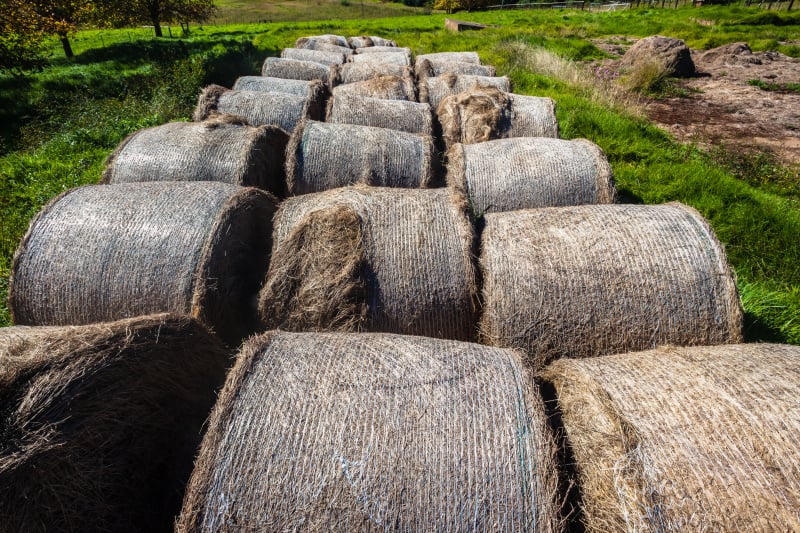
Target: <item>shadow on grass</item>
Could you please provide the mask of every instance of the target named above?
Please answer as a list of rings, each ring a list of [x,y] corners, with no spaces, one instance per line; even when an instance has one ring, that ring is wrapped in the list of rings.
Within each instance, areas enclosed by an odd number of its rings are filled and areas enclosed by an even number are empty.
[[[754,314],[750,312],[745,312],[743,323],[744,341],[748,343],[755,342],[788,343],[787,336],[779,330],[770,326],[762,321]]]

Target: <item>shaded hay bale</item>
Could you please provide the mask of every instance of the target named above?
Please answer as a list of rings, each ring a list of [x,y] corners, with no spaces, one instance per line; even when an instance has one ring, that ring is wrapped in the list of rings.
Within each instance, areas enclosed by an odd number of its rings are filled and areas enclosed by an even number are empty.
[[[346,63],[342,65],[334,66],[330,67],[330,73],[329,86],[333,88],[340,85],[363,81],[375,78],[387,76],[395,76],[403,78],[413,79],[413,72],[410,67],[402,64],[385,63],[381,62],[368,61],[359,63]]]
[[[299,80],[261,76],[242,76],[237,79],[232,89],[237,90],[286,93],[298,96],[310,96],[313,101],[326,100],[329,95],[326,83],[321,80]]]
[[[293,134],[288,145],[286,163],[287,187],[290,194],[306,194],[359,183],[378,186],[414,188],[428,187],[435,178],[435,171],[438,166],[438,159],[432,137],[382,128],[357,125],[305,121]]]
[[[50,202],[35,218],[15,254],[9,285],[9,307],[14,323],[22,325],[75,325],[120,319],[157,312],[188,314],[200,319],[228,341],[235,342],[253,331],[254,308],[252,300],[266,271],[271,229],[270,223],[276,203],[272,196],[259,190],[212,182],[155,182],[80,187],[67,192]]]
[[[602,205],[538,209],[485,215],[480,262],[483,278],[483,314],[480,324],[482,340],[491,345],[523,349],[537,368],[555,357],[590,357],[652,348],[662,344],[689,345],[730,343],[741,341],[742,311],[733,275],[721,246],[707,222],[694,210],[678,203],[654,206],[636,205]]]
[[[260,296],[259,305],[262,321],[266,327],[301,331],[306,330],[379,331],[472,341],[475,335],[476,277],[472,260],[473,231],[466,214],[466,201],[448,189],[416,190],[356,186],[292,198],[283,203],[275,219],[273,260]]]
[[[243,348],[213,414],[176,529],[180,531],[225,531],[230,523],[243,530],[362,531],[384,529],[407,531],[559,531],[552,437],[536,389],[515,352],[461,342],[383,334],[321,334],[273,332],[253,339]]]
[[[282,58],[269,57],[264,62],[262,68],[261,76],[311,81],[309,80],[320,80],[326,83],[330,76],[329,66],[314,62]]]
[[[296,48],[285,48],[281,53],[282,58],[314,62],[330,66],[345,63],[347,56],[339,51],[330,51]]]
[[[345,47],[317,40],[309,40],[295,45],[297,49],[303,49],[311,51],[330,52],[341,54],[347,57],[351,56],[353,54],[353,50],[349,46]]]
[[[481,65],[477,63],[458,61],[432,61],[428,59],[424,59],[416,62],[415,72],[419,78],[440,76],[444,74],[467,75],[472,75],[496,77],[496,70],[493,66]]]
[[[480,65],[481,63],[480,58],[477,52],[438,52],[440,53],[421,54],[416,56],[415,68],[419,67],[423,61],[428,61],[434,64],[446,62],[458,62],[471,63]]]
[[[201,428],[215,402],[217,389],[223,384],[229,359],[220,341],[192,319],[167,315],[158,315],[110,323],[76,327],[13,327],[0,329],[0,515],[3,531],[171,531],[201,438]]]
[[[493,87],[508,94],[511,90],[510,80],[506,77],[493,77],[466,75],[444,74],[436,77],[420,78],[418,85],[419,101],[430,103],[433,109],[437,109],[445,97],[481,88]]]
[[[329,99],[326,119],[327,123],[343,123],[377,127],[433,136],[433,114],[429,105],[416,102],[344,95]]]
[[[383,53],[359,54],[351,56],[349,60],[350,62],[355,63],[374,62],[382,64],[396,64],[406,66],[411,66],[411,55],[401,52],[381,52]]]
[[[358,47],[354,49],[354,54],[364,54],[387,53],[402,53],[406,54],[411,59],[412,52],[410,48],[404,47],[398,47],[395,45],[390,46],[380,46]]]
[[[298,38],[295,42],[295,47],[300,48],[307,48],[316,44],[322,43],[339,47],[350,49],[350,46],[347,39],[343,36],[332,34],[322,34],[324,35],[307,36]]]
[[[374,36],[359,36],[355,37],[349,37],[347,40],[350,47],[356,49],[370,47],[396,47],[397,45],[396,41]]]
[[[244,186],[254,186],[281,195],[285,193],[285,152],[289,137],[286,132],[275,126],[252,127],[238,117],[227,115],[216,115],[200,123],[177,122],[140,130],[127,137],[109,157],[102,179],[104,183],[115,183],[157,181],[218,181]]]
[[[614,203],[616,195],[612,170],[601,148],[586,139],[565,140],[535,137],[520,137],[469,145],[457,144],[447,152],[447,180],[449,185],[458,189],[469,198],[476,213],[498,212],[532,208]]]
[[[411,76],[381,76],[366,80],[337,86],[332,91],[333,96],[343,96],[347,95],[379,98],[393,100],[401,100],[416,101],[416,86]]]
[[[546,370],[545,378],[554,383],[583,498],[584,521],[589,531],[800,531],[800,452],[796,438],[800,431],[800,347],[771,344],[742,344],[710,347],[670,348],[584,360],[561,360]]]

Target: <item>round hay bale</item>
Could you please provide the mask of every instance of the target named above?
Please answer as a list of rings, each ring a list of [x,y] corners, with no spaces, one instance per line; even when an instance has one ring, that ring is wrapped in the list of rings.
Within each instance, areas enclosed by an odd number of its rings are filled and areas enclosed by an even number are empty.
[[[559,531],[556,470],[553,443],[542,402],[517,353],[468,343],[384,334],[323,334],[274,332],[252,339],[242,350],[215,409],[186,496],[176,531],[220,531],[230,524],[245,531],[356,531],[379,530],[414,531]]]
[[[281,54],[282,58],[314,62],[330,66],[344,63],[346,60],[346,55],[340,52],[319,50],[295,48],[285,48]]]
[[[437,109],[437,118],[442,130],[442,136],[445,146],[449,148],[457,143],[472,144],[497,139],[515,137],[545,137],[558,138],[558,125],[555,112],[555,102],[552,98],[519,95],[503,92],[494,87],[476,87],[461,93],[444,97]]]
[[[251,91],[233,91],[217,85],[211,85],[204,88],[199,98],[193,117],[194,121],[202,121],[217,113],[229,114],[239,116],[254,125],[275,125],[291,133],[304,119],[323,119],[326,105],[320,94],[308,94],[302,97],[286,93]]]
[[[310,94],[313,101],[326,100],[329,95],[326,84],[320,80],[299,80],[261,76],[242,76],[237,79],[232,89],[239,90],[286,93],[298,96],[307,96]]]
[[[393,53],[387,52],[382,53],[364,54],[353,55],[348,60],[353,63],[358,63],[373,62],[383,64],[394,64],[406,66],[411,66],[411,56],[402,52]]]
[[[454,62],[471,63],[480,65],[481,63],[478,53],[474,52],[438,52],[440,53],[421,54],[416,56],[415,69],[419,67],[423,61],[428,61],[433,64],[442,63]]]
[[[332,90],[333,96],[358,96],[396,100],[416,101],[416,86],[411,76],[381,76],[359,82],[355,82],[344,85],[339,85]]]
[[[176,122],[137,131],[124,140],[108,159],[102,179],[103,183],[116,183],[158,181],[218,181],[244,186],[252,186],[267,190],[277,195],[285,195],[285,152],[289,137],[286,132],[275,126],[250,126],[240,118],[227,115],[218,115],[198,123]]]
[[[583,360],[561,360],[545,371],[545,378],[554,384],[568,441],[572,449],[583,501],[584,524],[589,531],[800,531],[800,447],[796,438],[800,433],[800,347],[774,344],[743,344],[707,347],[669,348]]]
[[[348,124],[306,121],[294,132],[287,147],[286,170],[288,192],[293,195],[317,192],[359,183],[377,186],[413,188],[426,188],[435,180],[439,161],[432,137],[389,129]]]
[[[397,130],[412,133],[422,134],[429,137],[433,135],[433,114],[429,105],[415,102],[345,95],[340,95],[329,100],[326,121],[330,123],[352,124]]]
[[[298,38],[295,42],[295,46],[298,48],[305,48],[310,42],[325,43],[346,48],[350,48],[348,41],[348,39],[343,36],[332,34],[322,34],[324,35],[307,36]]]
[[[742,312],[735,281],[722,247],[707,222],[695,211],[679,203],[660,205],[598,205],[537,209],[485,215],[480,262],[483,278],[483,314],[480,324],[482,340],[490,345],[523,349],[537,368],[556,357],[590,357],[652,348],[661,344],[692,345],[740,342],[742,337]]]
[[[391,46],[381,46],[359,47],[355,48],[354,53],[357,54],[364,54],[387,53],[405,53],[410,59],[412,54],[411,49],[406,47],[398,47],[395,45]]]
[[[270,224],[276,202],[272,196],[259,190],[212,182],[152,182],[145,183],[85,186],[67,192],[53,200],[36,216],[15,254],[9,284],[9,307],[14,323],[21,325],[77,325],[125,318],[157,312],[188,314],[200,319],[229,342],[236,342],[254,330],[253,300],[266,271],[270,242]]]
[[[265,61],[262,67],[262,76],[310,81],[311,80],[320,80],[326,83],[330,76],[330,67],[319,63],[307,61],[302,61],[291,59],[269,57]]]
[[[418,190],[357,186],[291,198],[284,202],[275,219],[273,258],[259,301],[262,321],[266,327],[294,330],[379,331],[472,341],[475,335],[477,281],[472,258],[473,231],[466,214],[466,201],[455,192],[444,189]]]
[[[353,54],[353,50],[348,46],[342,46],[323,41],[316,39],[309,39],[304,41],[298,40],[296,44],[296,48],[310,50],[328,52],[333,52],[341,54],[347,57],[351,56]]]
[[[330,67],[330,73],[329,86],[333,88],[339,85],[347,84],[386,76],[395,76],[403,78],[413,79],[413,73],[410,67],[402,64],[387,63],[371,61],[357,63],[346,63],[342,65],[334,66]]]
[[[461,93],[479,88],[484,89],[488,87],[493,87],[505,93],[511,93],[510,80],[506,77],[493,77],[466,75],[445,74],[435,77],[420,78],[418,86],[419,101],[430,103],[433,109],[437,110],[444,97]]]
[[[533,208],[615,203],[616,195],[612,170],[601,148],[586,139],[565,140],[535,137],[510,138],[469,145],[456,144],[447,153],[447,183],[458,189],[469,198],[473,209],[476,213],[509,211]]]
[[[440,76],[444,74],[467,75],[473,75],[495,77],[497,72],[494,66],[482,65],[476,63],[459,61],[432,61],[428,59],[424,59],[416,63],[415,72],[419,78]]]
[[[359,36],[355,37],[349,37],[347,40],[350,47],[356,49],[370,47],[396,47],[397,45],[396,41],[374,36]]]
[[[165,314],[117,322],[76,327],[0,328],[0,404],[3,410],[0,437],[0,513],[3,531],[49,531],[171,531],[201,438],[202,428],[223,382],[230,357],[218,339],[192,319]]]

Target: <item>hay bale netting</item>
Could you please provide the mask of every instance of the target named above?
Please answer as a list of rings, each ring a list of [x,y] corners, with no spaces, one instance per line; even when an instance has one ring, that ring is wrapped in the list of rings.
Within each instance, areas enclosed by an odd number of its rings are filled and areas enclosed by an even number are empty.
[[[109,323],[71,327],[22,327],[0,328],[0,521],[2,531],[171,531],[201,438],[202,426],[212,408],[230,360],[220,341],[194,320],[165,314]]]
[[[296,44],[296,48],[314,51],[332,52],[342,54],[346,57],[352,56],[353,51],[349,46],[345,47],[318,40],[312,39]]]
[[[227,115],[216,115],[202,122],[196,123],[176,122],[137,131],[122,142],[109,158],[103,176],[103,183],[113,183],[156,181],[217,181],[246,186],[253,186],[267,190],[279,195],[285,194],[285,152],[289,136],[284,130],[274,126],[250,126],[240,118]]]
[[[413,79],[413,72],[409,66],[401,64],[387,63],[371,61],[357,63],[346,63],[342,65],[334,66],[330,67],[330,73],[329,86],[333,88],[340,85],[369,80],[375,78],[389,76],[394,76],[402,78]]]
[[[412,76],[380,76],[372,79],[337,86],[332,91],[333,96],[357,96],[397,100],[416,101],[416,87]]]
[[[419,78],[440,76],[444,74],[471,75],[494,77],[496,76],[496,69],[492,66],[469,62],[459,61],[432,61],[428,59],[424,59],[416,63],[415,72]]]
[[[516,531],[559,532],[556,471],[552,440],[543,405],[518,353],[468,343],[388,334],[326,334],[273,332],[250,340],[243,348],[212,415],[176,528],[180,532],[225,530],[233,523],[238,530],[269,531]]]
[[[386,63],[407,66],[411,66],[411,55],[403,52],[382,52],[384,53],[362,54],[352,55],[349,60],[350,62],[354,63],[375,62],[384,64]]]
[[[306,121],[292,135],[287,150],[286,164],[287,186],[290,195],[307,194],[360,183],[377,186],[415,188],[427,188],[436,178],[435,172],[439,161],[432,137],[383,128],[349,124]]]
[[[506,77],[493,77],[466,75],[444,74],[436,77],[421,78],[418,85],[419,101],[430,103],[434,110],[438,110],[439,105],[445,97],[458,94],[478,87],[482,88],[493,87],[508,94],[511,90],[510,80]]]
[[[21,325],[77,325],[125,318],[157,312],[171,312],[198,317],[228,341],[233,342],[252,332],[254,315],[253,299],[266,272],[270,243],[271,219],[276,207],[274,197],[257,189],[212,182],[154,182],[87,186],[66,192],[52,201],[35,217],[14,256],[9,285],[9,307],[14,323]]]
[[[285,48],[281,54],[282,58],[314,62],[326,65],[335,65],[344,63],[347,57],[342,52],[295,48]]]
[[[295,47],[300,48],[307,48],[310,43],[325,43],[327,44],[350,49],[347,37],[333,34],[324,34],[322,35],[318,35],[302,37],[298,38],[295,42]]]
[[[480,262],[483,278],[483,314],[480,325],[483,342],[491,345],[523,349],[536,367],[556,357],[590,357],[652,348],[663,344],[688,345],[735,343],[742,339],[742,312],[735,282],[722,247],[707,222],[695,211],[679,203],[660,205],[599,205],[537,209],[485,215]]]
[[[481,64],[480,58],[477,52],[438,52],[440,53],[421,54],[416,56],[415,68],[419,67],[423,61],[428,61],[433,64],[452,62],[458,62],[471,63],[479,65]]]
[[[396,47],[397,43],[395,41],[375,36],[356,36],[347,38],[349,46],[354,49],[370,47]]]
[[[583,501],[584,519],[588,531],[800,531],[800,447],[797,439],[800,429],[800,347],[771,344],[742,344],[709,347],[669,348],[583,360],[561,360],[548,367],[544,377],[555,385],[567,438],[572,449]]]
[[[240,90],[283,93],[292,94],[298,96],[309,96],[314,101],[326,101],[329,95],[329,92],[325,83],[320,80],[298,80],[259,76],[242,76],[237,79],[232,90]]]
[[[194,121],[201,121],[217,113],[236,115],[243,118],[253,125],[275,125],[291,133],[303,119],[324,119],[326,101],[318,93],[301,96],[286,93],[251,91],[233,91],[217,85],[206,86],[199,97],[193,116]]]
[[[326,122],[333,123],[353,124],[391,129],[412,133],[422,134],[430,137],[434,134],[433,123],[433,114],[429,105],[416,102],[344,95],[329,99]]]
[[[262,68],[261,76],[311,81],[309,80],[321,80],[327,84],[330,74],[330,66],[314,62],[272,57],[268,57],[264,62]]]
[[[509,211],[532,208],[614,203],[616,196],[612,170],[602,150],[596,144],[584,139],[566,140],[535,137],[510,138],[469,145],[457,144],[447,153],[447,181],[450,186],[460,189],[470,200],[474,210],[479,213]]]
[[[278,328],[296,331],[321,330],[389,332],[473,341],[476,329],[476,276],[472,259],[473,230],[466,213],[466,201],[456,193],[447,189],[413,190],[356,186],[292,198],[284,202],[275,219],[273,258],[258,304],[265,328]]]
[[[355,54],[365,54],[388,53],[402,53],[406,54],[411,59],[412,52],[410,48],[404,47],[398,47],[395,45],[391,46],[387,46],[356,47],[354,51]]]

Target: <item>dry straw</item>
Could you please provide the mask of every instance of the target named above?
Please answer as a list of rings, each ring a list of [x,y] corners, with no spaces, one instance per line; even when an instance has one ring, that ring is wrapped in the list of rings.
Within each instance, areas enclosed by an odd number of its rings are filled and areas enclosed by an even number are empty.
[[[354,53],[357,54],[392,53],[397,53],[401,52],[405,54],[410,58],[412,54],[411,49],[406,47],[398,47],[395,45],[391,46],[381,46],[359,47],[355,48]]]
[[[407,101],[344,95],[339,95],[329,100],[326,121],[330,123],[340,123],[360,125],[391,129],[430,136],[434,135],[433,122],[433,114],[430,105]]]
[[[349,46],[345,47],[314,39],[302,42],[298,42],[295,46],[299,49],[304,49],[312,51],[332,52],[342,54],[347,57],[353,54],[353,50]]]
[[[67,192],[52,201],[36,216],[15,254],[9,286],[9,307],[14,323],[22,325],[75,325],[120,319],[157,312],[189,314],[200,319],[229,341],[234,342],[252,332],[254,315],[252,301],[265,274],[270,244],[270,226],[276,203],[272,196],[259,190],[212,182],[153,182],[79,187]]]
[[[544,376],[555,385],[568,441],[572,448],[583,501],[585,527],[590,531],[800,531],[800,450],[797,439],[800,432],[800,347],[774,344],[744,344],[709,347],[669,348],[583,360],[563,360],[552,364]]]
[[[201,429],[224,381],[230,358],[220,342],[194,320],[167,315],[159,315],[117,322],[76,327],[0,328],[0,525],[3,531],[43,532],[48,531],[171,531],[201,438]]]
[[[298,38],[295,42],[295,46],[298,48],[306,48],[310,42],[324,43],[341,47],[349,48],[348,40],[343,36],[332,34],[322,34],[324,35],[307,36]]]
[[[437,109],[444,98],[451,95],[456,95],[478,87],[482,88],[493,87],[508,94],[511,90],[510,80],[506,77],[494,77],[467,75],[444,74],[436,77],[420,78],[419,83],[419,101],[430,103],[433,109]]]
[[[480,65],[481,63],[479,55],[475,52],[440,52],[438,53],[434,53],[417,55],[416,58],[415,67],[419,67],[423,61],[428,61],[433,64],[441,63],[456,62],[472,63],[475,64]]]
[[[303,61],[291,59],[269,57],[264,62],[262,68],[261,76],[311,81],[309,80],[320,80],[326,83],[330,76],[330,67],[319,63],[308,61]]]
[[[325,100],[328,96],[328,92],[326,84],[320,80],[299,80],[261,76],[244,76],[237,78],[232,90],[240,90],[283,93],[292,94],[298,96],[309,96],[314,100]]]
[[[468,343],[386,334],[311,334],[276,332],[252,339],[243,349],[214,410],[176,529],[180,532],[211,531],[515,531],[560,532],[556,494],[556,475],[552,439],[538,392],[516,353]]]
[[[360,36],[356,37],[349,37],[347,40],[350,47],[354,49],[369,47],[396,47],[397,45],[395,41],[375,36]]]
[[[325,65],[335,65],[344,63],[346,60],[346,55],[340,52],[295,48],[285,48],[281,54],[282,58],[304,61],[309,61],[319,63]]]
[[[477,293],[476,276],[472,260],[473,231],[466,214],[466,201],[448,189],[415,190],[358,186],[291,198],[284,202],[275,219],[273,258],[258,304],[265,327],[295,330],[379,331],[472,341],[475,336],[475,298]]]
[[[678,203],[654,206],[636,205],[600,205],[537,209],[485,215],[480,262],[483,278],[483,314],[480,325],[483,341],[494,346],[519,348],[528,353],[532,364],[538,368],[555,357],[590,357],[652,348],[660,344],[696,345],[738,342],[742,339],[742,312],[734,278],[722,248],[707,222],[695,210]]]
[[[616,193],[611,166],[599,146],[585,139],[565,140],[540,137],[519,137],[468,145],[457,144],[447,152],[447,183],[458,189],[469,198],[475,213],[508,211],[533,208],[615,203]]]
[[[496,76],[496,70],[493,66],[481,65],[476,63],[460,61],[432,61],[428,59],[424,59],[416,62],[415,72],[419,78],[439,76],[445,74],[468,75],[473,75],[493,77]]]
[[[357,63],[372,62],[382,64],[394,64],[406,66],[411,66],[411,55],[403,52],[383,52],[381,53],[370,53],[354,55],[350,57],[349,61],[353,63]]]
[[[382,128],[349,124],[308,121],[296,129],[288,144],[286,162],[287,187],[290,194],[303,194],[322,191],[359,183],[378,186],[415,188],[428,187],[436,177],[435,172],[439,163],[432,137]]]
[[[334,96],[358,96],[396,100],[416,101],[416,86],[412,76],[381,76],[363,81],[351,83],[335,87],[332,92]]]
[[[341,65],[330,67],[330,73],[329,86],[333,88],[340,85],[363,81],[386,76],[395,76],[403,78],[408,78],[413,80],[413,73],[412,68],[403,64],[384,63],[380,62],[369,61],[361,63],[348,63]]]
[[[238,117],[227,115],[218,115],[199,123],[177,122],[137,131],[122,142],[109,158],[103,176],[103,183],[113,183],[156,181],[217,181],[246,186],[254,186],[281,195],[285,189],[285,152],[288,139],[287,133],[275,126],[252,127]]]

